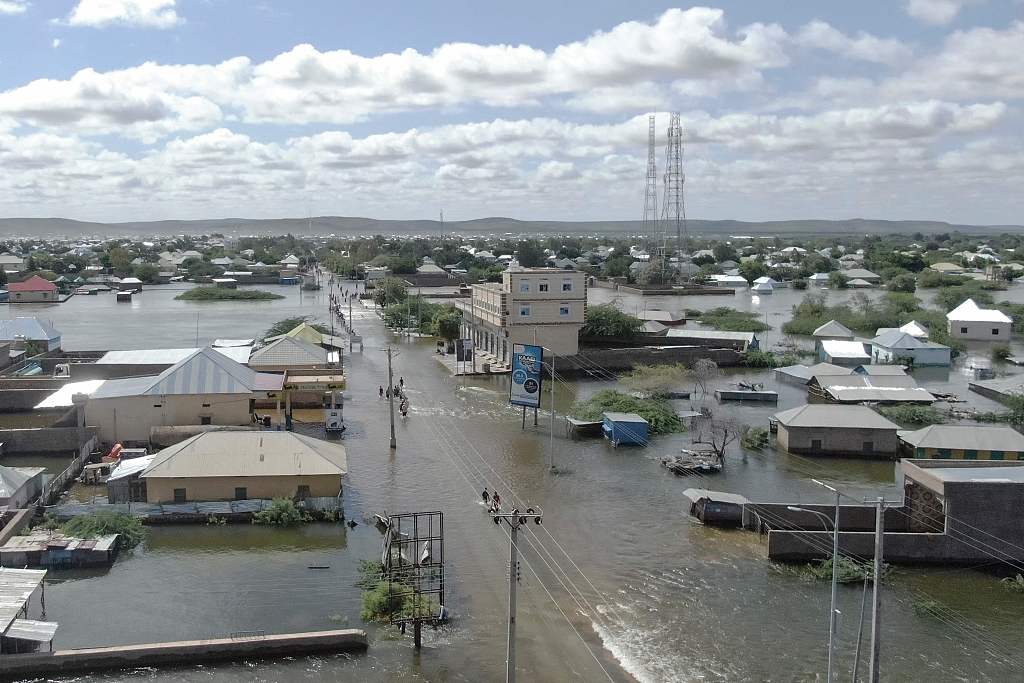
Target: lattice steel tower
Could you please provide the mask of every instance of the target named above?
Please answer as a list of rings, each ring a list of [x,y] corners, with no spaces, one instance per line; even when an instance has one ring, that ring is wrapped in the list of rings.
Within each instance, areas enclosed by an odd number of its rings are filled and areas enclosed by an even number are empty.
[[[687,246],[687,232],[684,195],[684,186],[685,178],[682,168],[683,145],[680,113],[674,111],[671,115],[666,148],[666,169],[663,177],[664,189],[661,233],[666,241],[674,235],[676,252],[681,260]],[[685,274],[689,275],[689,265]]]
[[[656,149],[655,116],[649,115],[649,139],[644,208],[642,231],[642,238],[651,241],[652,259],[660,248],[663,252],[664,238],[660,230],[660,223],[658,217]]]

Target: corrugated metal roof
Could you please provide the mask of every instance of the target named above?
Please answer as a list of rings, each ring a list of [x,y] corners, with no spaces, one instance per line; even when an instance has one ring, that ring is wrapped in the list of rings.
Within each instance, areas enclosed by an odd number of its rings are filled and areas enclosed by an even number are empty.
[[[108,477],[107,481],[114,481],[126,478],[143,471],[151,464],[156,456],[156,453],[144,456],[123,460],[115,467]]]
[[[615,412],[605,412],[602,416],[614,422],[625,422],[648,423],[642,416],[633,413]]]
[[[819,341],[825,354],[834,358],[858,358],[870,359],[870,355],[865,349],[863,343],[856,341],[826,339]]]
[[[12,319],[0,319],[0,341],[12,341],[19,337],[31,341],[47,341],[60,338],[61,333],[47,323],[35,317],[19,317]]]
[[[780,424],[790,427],[849,428],[898,429],[897,425],[866,406],[840,406],[820,404],[808,404],[777,413],[773,416]]]
[[[46,570],[16,569],[0,567],[0,633],[6,633],[34,592],[41,584],[46,574]]]
[[[36,467],[10,467],[0,465],[0,497],[5,498],[10,498],[29,481],[36,476],[46,471],[46,468]]]
[[[824,390],[835,400],[844,403],[869,402],[894,403],[932,403],[938,399],[924,388],[916,387],[886,387],[828,386]]]
[[[327,364],[327,350],[297,338],[284,336],[253,352],[248,359],[250,367],[257,368],[264,366],[292,366],[323,365]]]
[[[1008,323],[1012,322],[1011,318],[1000,311],[995,309],[982,309],[975,303],[973,299],[968,299],[951,311],[946,316],[949,321],[960,322],[993,322]]]
[[[52,641],[58,628],[58,624],[54,622],[50,622],[22,619],[15,619],[4,634],[5,637],[35,642],[46,643]]]
[[[915,447],[999,451],[1024,451],[1024,435],[1009,427],[973,425],[968,426],[950,425],[933,425],[917,430],[899,432],[900,439]]]
[[[109,351],[95,362],[100,365],[172,365],[181,361],[198,351],[198,347],[190,348],[152,349]],[[243,364],[247,362],[252,348],[245,345],[233,345],[222,347],[211,347],[217,352],[239,363]]]
[[[696,330],[669,329],[666,336],[671,337],[717,340],[726,340],[743,341],[748,343],[752,343],[756,336],[754,332],[740,332]]]
[[[204,432],[160,451],[141,476],[145,478],[206,477],[242,477],[345,474],[347,470],[347,458],[345,448],[340,445],[289,432],[252,431],[248,432]]]
[[[802,380],[807,384],[814,376],[848,376],[854,373],[853,368],[845,367],[827,363],[820,363],[809,366],[800,364],[778,368],[774,372]]]
[[[41,402],[35,406],[35,409],[60,408],[69,407],[73,405],[72,398],[73,394],[80,394],[91,395],[106,380],[99,379],[95,380],[88,380],[77,382],[69,382],[48,396]]]
[[[284,334],[285,336],[297,338],[312,344],[318,345],[322,343],[322,334],[307,323],[304,322]]]
[[[816,375],[813,380],[822,387],[830,386],[868,388],[876,387],[891,388],[912,388],[917,386],[916,382],[913,377],[905,374],[888,374],[868,375],[855,373],[842,376],[832,375]]]

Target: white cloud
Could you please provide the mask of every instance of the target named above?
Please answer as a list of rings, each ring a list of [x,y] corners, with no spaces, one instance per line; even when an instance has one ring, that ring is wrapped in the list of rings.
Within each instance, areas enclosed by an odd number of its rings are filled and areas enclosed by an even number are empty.
[[[103,27],[113,25],[133,26],[162,29],[170,28],[184,22],[175,9],[176,0],[79,0],[66,19],[69,25],[80,26]]]
[[[57,38],[54,38],[51,42],[51,47],[55,49],[60,47],[61,43],[61,39]]]
[[[925,23],[933,25],[944,25],[950,23],[965,6],[978,3],[980,0],[906,0],[905,9],[908,15]]]
[[[831,51],[858,60],[888,64],[894,64],[907,60],[912,53],[910,48],[897,39],[884,39],[862,32],[853,37],[847,36],[824,21],[815,20],[803,26],[795,38],[798,45]]]
[[[6,15],[21,14],[25,12],[29,5],[28,0],[0,0],[0,15]]]

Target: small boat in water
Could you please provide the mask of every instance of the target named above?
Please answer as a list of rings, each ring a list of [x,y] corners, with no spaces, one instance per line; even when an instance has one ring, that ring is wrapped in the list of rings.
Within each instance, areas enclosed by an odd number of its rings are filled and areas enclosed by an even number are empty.
[[[682,449],[680,455],[664,457],[661,464],[675,474],[682,476],[712,474],[720,472],[722,468],[721,460],[711,451],[698,451]]]

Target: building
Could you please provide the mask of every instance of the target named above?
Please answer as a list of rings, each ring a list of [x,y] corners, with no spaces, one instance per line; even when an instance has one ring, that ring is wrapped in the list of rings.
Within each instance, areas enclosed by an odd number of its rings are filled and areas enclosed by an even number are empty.
[[[738,275],[711,275],[708,284],[711,285],[726,288],[746,288],[750,285],[746,279]]]
[[[971,460],[1024,460],[1024,435],[1009,427],[976,425],[933,425],[917,430],[905,430],[898,433],[900,444],[907,453],[907,457],[920,458]]]
[[[917,386],[913,378],[908,375],[871,375],[855,372],[848,376],[814,376],[808,384],[808,400],[850,404],[868,402],[887,404],[932,404],[937,398],[925,389]]]
[[[776,368],[775,373],[777,379],[788,383],[800,385],[807,385],[816,375],[827,376],[831,375],[846,376],[853,374],[854,368],[840,366],[827,363],[820,363],[810,366],[800,364]]]
[[[9,467],[0,465],[0,506],[5,506],[10,509],[24,508],[38,497],[42,490],[43,478],[46,468],[34,467]]]
[[[0,566],[7,568],[44,567],[58,569],[110,566],[116,557],[118,534],[104,535],[88,539],[69,536],[57,531],[38,528],[26,535],[13,535],[0,549]]]
[[[897,329],[884,332],[870,341],[873,362],[881,364],[907,363],[914,367],[930,366],[949,367],[951,363],[951,349],[947,346],[923,340]]]
[[[1006,341],[1010,339],[1012,328],[1012,319],[997,309],[981,309],[972,299],[968,299],[947,314],[949,336],[956,339]]]
[[[1024,395],[1024,375],[1014,375],[1006,377],[988,380],[968,381],[968,388],[980,394],[1001,402]]]
[[[921,324],[915,321],[911,321],[898,328],[878,328],[876,331],[876,337],[890,331],[895,330],[909,334],[919,339],[926,340],[929,338],[929,330]]]
[[[848,340],[853,340],[855,337],[854,333],[849,328],[835,320],[830,321],[818,327],[812,334],[815,339]]]
[[[870,285],[879,284],[881,281],[881,276],[863,268],[855,267],[843,270],[843,273],[850,281],[859,279],[864,281]]]
[[[30,606],[33,596],[39,595],[40,611],[45,615],[44,595],[45,589],[43,582],[47,572],[43,570],[12,568],[0,568],[0,608],[0,650],[4,653],[21,653],[37,651],[41,645],[49,644],[52,651],[52,642],[59,624],[30,618]]]
[[[602,431],[604,435],[614,446],[623,445],[646,445],[648,439],[649,425],[645,418],[635,413],[605,412],[602,416]]]
[[[0,268],[7,272],[11,272],[15,273],[20,272],[26,269],[26,259],[20,256],[15,255],[5,251],[3,254],[0,254]]]
[[[669,329],[666,334],[666,338],[671,338],[676,342],[682,342],[686,344],[708,348],[727,348],[739,351],[755,350],[759,348],[759,340],[755,332],[737,332],[706,330],[682,329]]]
[[[895,456],[898,445],[897,434],[898,426],[866,406],[843,406],[807,404],[774,414],[772,420],[777,423],[777,444],[787,451],[800,454],[862,456]]]
[[[248,360],[249,367],[258,371],[267,372],[283,372],[289,370],[312,370],[323,369],[328,366],[328,352],[323,348],[298,338],[285,335],[252,352]]]
[[[10,303],[50,303],[59,301],[59,295],[57,286],[51,282],[37,275],[34,275],[22,282],[10,282],[7,286]]]
[[[463,338],[473,338],[476,349],[493,355],[500,363],[509,364],[514,344],[536,344],[544,347],[557,356],[575,355],[579,350],[578,337],[586,315],[586,276],[583,272],[544,268],[521,268],[514,264],[504,272],[501,283],[474,284],[469,302],[457,302],[463,312]]]
[[[156,426],[217,425],[244,425],[252,423],[252,404],[256,399],[267,399],[267,393],[281,391],[284,385],[284,376],[257,372],[230,359],[209,346],[196,351],[157,375],[105,380],[89,397],[85,412],[86,425],[98,427],[101,442],[148,443],[151,428]]]
[[[954,275],[959,275],[964,273],[964,266],[946,262],[939,262],[931,265],[930,268],[943,274]]]
[[[347,473],[346,452],[344,446],[289,432],[254,431],[240,432],[203,432],[158,452],[140,477],[145,483],[147,502],[155,503],[285,498],[301,500],[312,497],[337,497],[341,494],[343,476]]]
[[[823,339],[816,342],[817,360],[821,362],[836,365],[853,367],[871,362],[871,356],[862,342],[850,340]]]
[[[61,349],[61,334],[48,323],[35,317],[17,317],[12,319],[0,319],[0,344],[9,343],[13,346],[27,342],[35,342],[48,351]]]

